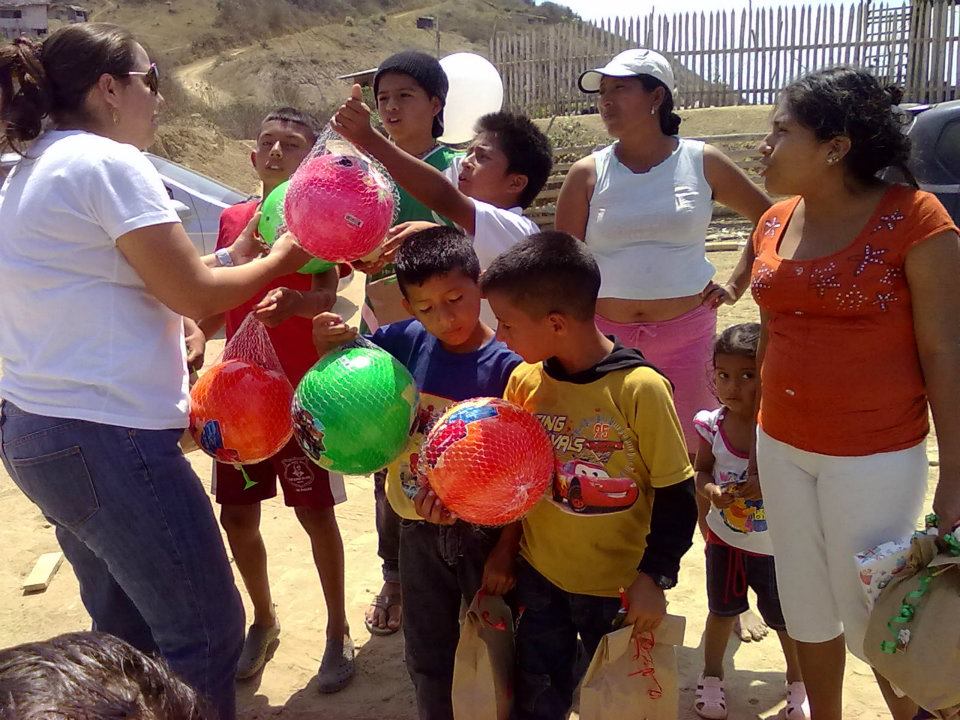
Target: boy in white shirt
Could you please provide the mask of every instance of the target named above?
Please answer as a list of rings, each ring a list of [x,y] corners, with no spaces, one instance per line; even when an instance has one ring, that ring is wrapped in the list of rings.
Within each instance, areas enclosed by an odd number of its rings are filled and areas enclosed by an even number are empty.
[[[338,111],[332,122],[333,129],[381,162],[400,187],[435,212],[455,222],[472,240],[483,271],[500,254],[524,238],[539,231],[535,223],[523,215],[523,209],[529,206],[544,186],[552,168],[552,150],[548,139],[527,117],[503,112],[485,115],[477,122],[477,133],[462,162],[457,187],[452,186],[438,170],[403,151],[374,129],[370,123],[371,110],[362,102],[360,86],[355,84],[351,97]],[[387,263],[406,236],[424,225],[410,223],[393,229],[382,260]]]

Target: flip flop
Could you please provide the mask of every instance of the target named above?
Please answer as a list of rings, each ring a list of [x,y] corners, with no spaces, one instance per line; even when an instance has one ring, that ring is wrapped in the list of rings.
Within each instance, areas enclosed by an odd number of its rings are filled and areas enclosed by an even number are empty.
[[[338,649],[336,642],[328,641],[325,650],[317,676],[317,683],[318,691],[323,694],[330,694],[338,692],[348,685],[355,675],[355,648],[352,640],[349,635],[343,635],[342,644]]]
[[[395,594],[383,595],[379,594],[374,597],[371,602],[370,607],[383,611],[389,624],[390,617],[389,612],[391,608],[401,605],[401,595],[397,593]],[[402,615],[399,617],[399,621],[396,627],[380,627],[373,624],[369,618],[365,615],[364,622],[365,627],[372,635],[381,636],[386,636],[394,634],[398,632],[402,626]]]
[[[248,631],[238,663],[236,674],[236,678],[240,680],[248,679],[260,672],[269,658],[269,651],[278,641],[280,630],[280,625],[278,621],[273,627],[266,628],[258,625],[251,625]]]

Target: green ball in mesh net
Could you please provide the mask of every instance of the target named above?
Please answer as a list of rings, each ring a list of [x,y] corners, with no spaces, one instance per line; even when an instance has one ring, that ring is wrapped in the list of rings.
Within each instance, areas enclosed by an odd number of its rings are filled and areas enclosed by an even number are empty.
[[[280,229],[285,225],[283,211],[285,197],[289,184],[288,180],[279,185],[264,199],[260,209],[261,215],[258,225],[258,231],[261,237],[268,246],[272,246],[276,242]],[[335,263],[328,262],[314,257],[297,271],[302,274],[320,274],[335,266]]]
[[[377,471],[392,462],[407,446],[418,408],[419,396],[414,380],[406,368],[388,353],[375,347],[348,347],[328,354],[309,370],[297,387],[292,404],[292,412],[295,435],[305,454],[324,469],[345,474],[364,475]]]

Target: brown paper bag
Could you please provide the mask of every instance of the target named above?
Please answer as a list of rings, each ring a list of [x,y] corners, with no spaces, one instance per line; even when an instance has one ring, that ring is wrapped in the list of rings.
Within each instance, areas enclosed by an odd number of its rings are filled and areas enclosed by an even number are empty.
[[[501,597],[488,595],[481,590],[474,599],[463,620],[455,658],[452,697],[454,716],[457,720],[507,720],[510,714],[513,696],[514,644],[512,612]]]
[[[371,304],[378,322],[382,326],[411,317],[402,304],[403,297],[395,274],[369,283],[366,287],[366,295]]]
[[[928,536],[914,539],[908,570],[888,585],[877,600],[871,614],[865,639],[864,652],[871,665],[901,691],[930,712],[942,711],[940,717],[952,717],[950,710],[960,706],[960,558],[938,553],[934,539]],[[905,601],[914,606],[912,619],[904,623],[890,623],[900,613],[901,605]],[[922,577],[928,570],[933,574],[927,591],[919,598],[908,596],[920,587]],[[898,642],[897,650],[893,653],[883,651],[884,641]]]
[[[631,639],[632,627],[625,627],[604,636],[585,674],[580,691],[580,719],[585,720],[675,720],[678,716],[679,694],[676,646],[682,645],[685,627],[685,618],[667,615],[659,627],[637,642]]]

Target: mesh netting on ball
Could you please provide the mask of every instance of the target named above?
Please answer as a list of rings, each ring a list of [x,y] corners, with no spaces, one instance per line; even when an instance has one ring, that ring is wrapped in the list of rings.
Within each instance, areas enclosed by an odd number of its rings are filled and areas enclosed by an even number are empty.
[[[555,471],[555,459],[552,445],[540,422],[532,415],[515,404],[496,398],[478,398],[454,404],[438,419],[426,439],[420,457],[427,481],[447,508],[464,520],[478,525],[495,526],[510,523],[520,518],[536,504],[550,485]]]
[[[230,360],[220,363],[204,373],[191,391],[190,429],[195,441],[206,452],[220,462],[251,464],[265,460],[277,453],[290,439],[292,431],[289,415],[292,387],[285,375],[241,360]]]
[[[318,140],[311,153],[301,164],[289,181],[283,205],[283,216],[286,227],[297,239],[302,248],[316,257],[329,262],[352,262],[370,255],[379,248],[393,222],[397,208],[396,187],[382,166],[361,152],[328,127]]]
[[[305,454],[323,468],[346,474],[361,475],[375,472],[392,462],[406,447],[417,411],[419,398],[415,383],[407,369],[388,353],[375,347],[351,346],[335,351],[322,358],[301,380],[294,395],[292,410],[295,435]]]
[[[263,325],[249,315],[225,348],[219,362],[203,373],[191,391],[190,432],[199,447],[220,462],[236,464],[251,464],[265,460],[277,453],[290,440],[293,430],[289,409],[293,391],[292,385],[282,370],[274,349]]]
[[[286,224],[283,211],[286,195],[289,185],[289,181],[285,181],[276,187],[263,201],[260,208],[261,215],[258,225],[258,231],[263,241],[271,247],[286,230]],[[321,274],[336,265],[313,257],[297,271],[302,274]]]

